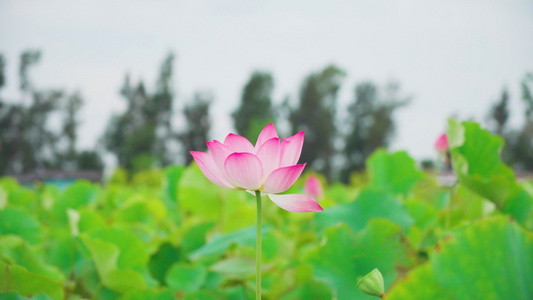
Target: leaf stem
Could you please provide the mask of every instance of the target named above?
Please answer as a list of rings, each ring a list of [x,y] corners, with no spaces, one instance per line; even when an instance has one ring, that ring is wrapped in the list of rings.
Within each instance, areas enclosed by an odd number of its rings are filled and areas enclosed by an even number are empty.
[[[261,300],[261,262],[262,240],[261,242],[262,236],[261,232],[262,228],[262,209],[261,196],[261,192],[256,190],[257,214],[257,225],[256,248],[256,300]]]

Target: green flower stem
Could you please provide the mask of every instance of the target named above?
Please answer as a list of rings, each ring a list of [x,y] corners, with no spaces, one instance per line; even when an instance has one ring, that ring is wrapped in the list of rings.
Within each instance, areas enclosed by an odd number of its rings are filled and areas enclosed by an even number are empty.
[[[261,300],[261,262],[262,240],[261,242],[262,237],[261,233],[262,225],[261,226],[262,220],[262,213],[261,192],[256,190],[257,213],[257,225],[256,248],[256,300]]]
[[[452,186],[450,190],[449,199],[447,206],[446,221],[445,228],[448,229],[450,228],[451,224],[452,206],[452,202],[453,196],[457,187],[459,183],[457,179]]]

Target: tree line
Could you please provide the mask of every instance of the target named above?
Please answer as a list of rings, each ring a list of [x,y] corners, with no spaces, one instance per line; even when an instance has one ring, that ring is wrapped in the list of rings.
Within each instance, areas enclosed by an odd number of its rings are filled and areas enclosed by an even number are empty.
[[[524,119],[521,125],[517,128],[513,128],[508,125],[511,115],[509,108],[511,97],[507,88],[503,89],[500,96],[490,109],[488,117],[488,125],[492,132],[501,136],[504,140],[506,146],[503,148],[502,155],[504,161],[518,171],[533,171],[533,73],[527,73],[524,77],[521,83],[521,95],[518,97],[522,100],[525,107],[523,114]]]
[[[79,113],[84,101],[79,91],[69,92],[59,89],[47,89],[37,88],[30,79],[29,72],[31,68],[38,63],[41,58],[41,52],[36,50],[28,50],[21,53],[18,67],[20,99],[11,104],[0,97],[0,175],[27,173],[45,169],[84,170],[102,170],[103,164],[99,152],[95,150],[83,151],[78,151],[76,147],[77,135],[79,124]],[[4,56],[0,54],[0,91],[5,85],[7,80],[5,73],[6,61]],[[50,128],[48,121],[51,117],[61,119],[61,124],[55,129]]]
[[[215,99],[211,92],[199,91],[183,106],[181,113],[177,111],[175,88],[172,84],[174,72],[173,63],[176,57],[171,53],[167,55],[160,66],[154,89],[149,91],[143,81],[133,82],[127,74],[119,93],[127,104],[125,112],[112,116],[102,137],[93,150],[80,151],[76,148],[77,132],[80,123],[78,113],[84,101],[80,93],[61,90],[37,89],[28,76],[30,68],[42,58],[40,51],[31,50],[21,53],[19,64],[20,101],[10,104],[0,98],[0,174],[25,173],[47,168],[70,170],[103,170],[102,154],[106,152],[114,155],[120,165],[132,173],[154,167],[161,167],[178,162],[191,163],[192,157],[187,153],[191,150],[206,150],[205,141],[209,140],[212,121],[209,108]],[[303,149],[301,161],[307,162],[309,167],[331,179],[350,181],[350,174],[364,169],[366,158],[377,148],[388,147],[395,133],[394,112],[409,104],[410,98],[401,91],[399,83],[391,81],[381,86],[369,81],[356,83],[350,103],[346,108],[341,108],[338,103],[339,91],[347,74],[341,68],[331,65],[310,74],[302,81],[297,99],[286,99],[277,105],[273,98],[275,82],[272,74],[264,71],[254,71],[243,88],[238,106],[231,115],[236,132],[254,141],[262,128],[269,123],[286,119],[290,128],[286,135],[305,130],[306,145]],[[508,146],[504,150],[504,158],[512,165],[523,170],[533,170],[533,104],[532,95],[533,75],[528,74],[522,82],[522,98],[527,105],[525,123],[520,129],[508,129],[509,109],[509,94],[505,91],[489,112],[488,122],[490,127],[507,141]],[[5,58],[0,54],[0,90],[5,84]],[[52,129],[46,121],[50,118],[59,116],[62,120],[61,128]],[[180,118],[184,126],[176,126],[174,121]],[[345,109],[342,120],[339,109]]]

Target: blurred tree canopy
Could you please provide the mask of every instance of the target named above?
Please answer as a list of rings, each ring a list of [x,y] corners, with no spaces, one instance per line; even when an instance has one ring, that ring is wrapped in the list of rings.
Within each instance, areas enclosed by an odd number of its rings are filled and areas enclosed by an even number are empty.
[[[274,82],[271,74],[266,72],[257,71],[252,73],[250,78],[243,89],[239,107],[232,113],[235,128],[239,134],[245,137],[254,143],[262,129],[267,125],[275,120],[272,104],[272,93],[274,86]]]
[[[289,119],[293,132],[305,131],[305,147],[303,147],[300,161],[308,163],[309,166],[331,178],[332,174],[332,160],[335,153],[334,140],[337,135],[337,129],[335,123],[337,95],[341,85],[342,81],[345,76],[345,72],[336,66],[331,65],[319,72],[313,73],[306,78],[303,83],[300,92],[299,102],[296,108],[291,111]]]
[[[399,108],[406,105],[410,100],[406,97],[400,96],[399,91],[400,87],[398,83],[394,82],[389,82],[381,92],[373,82],[363,82],[356,86],[354,92],[354,99],[353,103],[349,105],[348,110],[349,116],[345,123],[349,125],[349,131],[345,138],[345,145],[343,151],[344,156],[346,160],[341,178],[344,182],[348,182],[351,173],[364,170],[366,159],[376,150],[381,147],[388,147],[395,130],[395,125],[393,117],[394,112]]]
[[[183,133],[179,134],[179,138],[183,145],[186,163],[187,165],[192,162],[193,158],[189,153],[189,151],[206,151],[207,147],[206,143],[209,139],[209,133],[211,126],[211,121],[209,115],[209,107],[213,100],[213,97],[211,93],[203,92],[197,92],[194,97],[194,101],[190,104],[186,105],[183,111],[186,119],[186,128]]]
[[[0,98],[0,174],[15,174],[26,173],[44,169],[61,169],[72,170],[79,169],[80,158],[75,147],[77,137],[76,133],[78,125],[77,114],[83,102],[81,95],[76,92],[70,95],[59,89],[37,89],[30,78],[30,69],[39,62],[42,53],[37,50],[28,50],[21,53],[19,67],[19,87],[21,94],[20,100],[8,102]],[[103,165],[98,154],[93,151],[88,151],[94,159],[90,162],[84,162],[84,168],[92,170],[101,170]],[[48,120],[54,115],[64,115],[63,127],[60,131],[50,129]],[[0,61],[0,89],[4,86],[6,81],[5,70],[6,62],[2,55]]]
[[[503,90],[498,101],[490,108],[489,115],[489,126],[494,134],[500,135],[505,140],[505,145],[502,151],[502,156],[503,160],[517,170],[528,171],[533,171],[533,74],[528,72],[524,77],[521,83],[522,94],[521,98],[525,107],[524,112],[524,122],[519,128],[508,128],[507,124],[510,117],[509,105],[511,98],[507,89]]]
[[[510,141],[509,150],[511,152],[510,159],[513,166],[517,169],[533,171],[533,73],[528,73],[524,78],[521,85],[522,89],[522,99],[526,107],[524,111],[525,120],[521,128],[512,132],[511,133],[508,139]]]
[[[503,135],[510,114],[509,109],[509,94],[507,90],[508,89],[504,89],[501,94],[500,99],[497,103],[495,103],[491,109],[490,116],[493,121],[494,133],[499,135]]]
[[[170,123],[173,115],[174,99],[172,84],[173,65],[174,55],[171,53],[166,57],[161,66],[154,93],[147,92],[142,81],[135,85],[130,82],[129,75],[126,75],[121,94],[127,102],[127,110],[122,114],[113,116],[107,128],[103,139],[106,148],[117,157],[119,164],[129,170],[137,171],[154,166],[164,166],[173,161],[168,152],[168,142],[175,136]]]
[[[348,106],[346,119],[338,121],[338,93],[346,74],[337,66],[331,65],[305,77],[300,87],[297,104],[291,106],[288,101],[277,108],[273,103],[274,79],[271,73],[263,71],[252,72],[242,91],[238,106],[231,114],[236,132],[254,142],[262,128],[269,123],[287,118],[292,132],[305,131],[305,143],[300,160],[316,171],[324,174],[328,179],[339,178],[347,183],[351,173],[364,170],[366,158],[378,148],[388,147],[395,132],[394,112],[409,103],[410,98],[403,95],[397,82],[390,82],[382,87],[370,82],[361,82],[355,86],[353,99]],[[132,172],[179,162],[191,163],[192,159],[188,151],[205,151],[211,127],[210,108],[214,98],[211,93],[197,92],[178,115],[175,110],[177,106],[173,83],[175,56],[170,52],[161,63],[154,88],[147,89],[143,81],[133,83],[127,73],[119,93],[127,104],[125,111],[112,117],[96,149],[105,149],[116,157],[119,165]],[[63,89],[49,89],[37,87],[31,79],[31,70],[42,58],[39,50],[26,50],[21,53],[18,67],[20,99],[0,99],[0,174],[21,174],[46,169],[81,170],[103,170],[100,150],[79,150],[77,146],[80,115],[84,100],[80,92],[68,92]],[[518,128],[509,127],[511,97],[507,89],[503,89],[497,101],[490,107],[488,120],[490,129],[505,139],[506,145],[503,151],[503,159],[518,170],[533,170],[533,74],[529,73],[521,83],[525,122]],[[6,58],[0,54],[0,90],[6,85]],[[184,126],[177,128],[172,124],[181,117],[182,112]],[[60,121],[52,126],[51,119]]]

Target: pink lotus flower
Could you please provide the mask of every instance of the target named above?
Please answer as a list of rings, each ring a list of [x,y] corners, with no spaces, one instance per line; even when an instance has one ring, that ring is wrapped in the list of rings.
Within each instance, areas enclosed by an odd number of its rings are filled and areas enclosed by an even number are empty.
[[[323,194],[323,190],[322,185],[319,179],[315,176],[311,175],[312,176],[309,176],[304,186],[304,193],[316,199],[318,199],[322,198]]]
[[[446,134],[443,133],[437,140],[434,146],[437,151],[442,153],[446,153],[448,151],[449,147],[448,140]]]
[[[254,194],[255,190],[267,195],[275,204],[284,209],[293,212],[311,212],[324,210],[316,200],[309,196],[296,194],[276,195],[289,189],[300,176],[306,164],[297,164],[302,150],[304,135],[303,131],[281,141],[273,124],[269,124],[262,130],[254,147],[245,137],[234,134],[229,134],[222,143],[216,140],[207,143],[210,153],[191,151],[191,154],[201,170],[210,181],[222,187],[241,190],[246,190]]]

